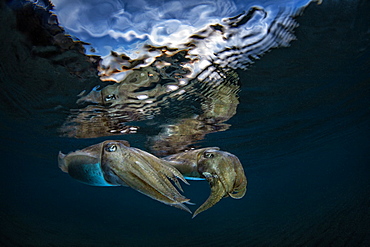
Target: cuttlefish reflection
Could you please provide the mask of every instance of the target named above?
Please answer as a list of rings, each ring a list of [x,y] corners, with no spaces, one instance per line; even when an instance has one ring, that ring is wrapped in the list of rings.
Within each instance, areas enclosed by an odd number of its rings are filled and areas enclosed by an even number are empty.
[[[168,205],[173,206],[191,213],[185,203],[191,204],[187,198],[180,194],[176,187],[181,191],[183,191],[178,180],[180,180],[187,184],[186,179],[193,180],[207,180],[211,188],[211,193],[209,197],[195,212],[193,217],[214,205],[224,197],[242,198],[246,191],[247,182],[242,165],[236,156],[213,147],[191,150],[166,157],[161,159],[151,154],[136,148],[131,147],[127,141],[112,141],[103,142],[68,154],[59,153],[58,162],[61,170],[70,174],[70,176],[86,184],[97,186],[128,186],[152,198]]]

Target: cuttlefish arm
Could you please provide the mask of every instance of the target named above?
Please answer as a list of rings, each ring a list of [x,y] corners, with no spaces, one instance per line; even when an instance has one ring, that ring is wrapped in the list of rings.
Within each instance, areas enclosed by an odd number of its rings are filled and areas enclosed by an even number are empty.
[[[63,171],[68,172],[71,176],[80,181],[92,185],[102,186],[117,185],[128,186],[154,199],[166,204],[191,212],[185,205],[189,200],[179,193],[170,180],[182,190],[178,180],[179,179],[186,183],[187,182],[179,171],[164,161],[144,151],[129,146],[128,142],[124,141],[106,141],[72,153],[67,155],[59,154],[59,166]]]
[[[192,150],[182,153],[169,156],[165,158],[185,176],[197,179],[206,179],[209,183],[211,188],[211,192],[208,198],[194,213],[193,217],[213,206],[223,198],[229,196],[235,199],[241,199],[246,193],[247,180],[242,166],[238,158],[234,155],[227,152],[221,151],[217,148],[202,148],[204,149]]]

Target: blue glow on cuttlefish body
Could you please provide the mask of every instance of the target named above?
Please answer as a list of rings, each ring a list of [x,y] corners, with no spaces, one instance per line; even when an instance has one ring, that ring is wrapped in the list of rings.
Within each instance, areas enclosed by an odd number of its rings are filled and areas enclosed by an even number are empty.
[[[104,176],[103,169],[102,171],[101,163],[95,161],[99,161],[95,157],[87,155],[83,156],[77,152],[74,153],[73,159],[66,160],[66,155],[60,152],[58,158],[58,164],[62,171],[69,173],[70,176],[79,181],[86,184],[94,186],[118,186],[121,184],[112,184],[107,182]]]
[[[190,180],[204,181],[205,179],[204,178],[192,177],[184,176],[185,179]]]
[[[100,163],[96,163],[94,164],[84,164],[72,166],[69,167],[68,172],[72,177],[78,180],[83,183],[94,186],[119,186],[117,185],[111,184],[106,181],[103,174]]]

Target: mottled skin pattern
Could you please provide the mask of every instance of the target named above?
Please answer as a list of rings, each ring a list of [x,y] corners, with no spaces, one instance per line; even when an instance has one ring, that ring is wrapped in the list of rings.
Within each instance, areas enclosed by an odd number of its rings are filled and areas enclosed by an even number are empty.
[[[184,152],[166,157],[165,159],[171,162],[184,176],[191,177],[197,177],[206,179],[209,183],[211,188],[211,193],[209,197],[194,213],[193,217],[211,207],[223,198],[229,196],[235,199],[240,199],[245,195],[246,191],[247,181],[242,165],[236,156],[227,152],[221,151],[216,147],[212,147],[210,148],[205,148]]]
[[[211,193],[209,197],[195,212],[193,217],[214,205],[223,198],[230,196],[237,199],[242,198],[246,191],[247,182],[242,165],[236,156],[226,152],[222,151],[215,147],[192,150],[169,156],[161,159],[151,154],[136,148],[131,147],[127,141],[106,141],[71,153],[67,155],[59,153],[59,166],[63,171],[68,173],[74,178],[80,181],[91,185],[100,186],[128,186],[154,199],[166,204],[191,212],[183,203],[189,203],[189,199],[180,194],[171,181],[182,191],[178,178],[188,185],[184,177],[205,179],[209,182],[211,189]]]
[[[124,186],[128,186],[154,199],[164,203],[184,210],[190,212],[190,211],[183,203],[190,201],[182,196],[172,184],[169,179],[173,181],[178,188],[182,190],[177,178],[188,184],[179,171],[164,161],[144,151],[129,146],[128,142],[124,141],[106,141],[66,155],[59,153],[59,166],[64,172],[68,172],[72,177],[80,181],[91,185],[100,186],[109,186],[113,185]]]

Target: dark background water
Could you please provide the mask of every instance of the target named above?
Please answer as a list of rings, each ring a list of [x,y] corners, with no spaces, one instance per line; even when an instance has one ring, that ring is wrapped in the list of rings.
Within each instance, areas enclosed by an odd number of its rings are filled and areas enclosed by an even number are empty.
[[[105,138],[79,140],[59,137],[56,130],[64,120],[69,106],[73,106],[80,89],[99,83],[94,75],[80,77],[72,75],[57,63],[48,63],[53,57],[40,57],[29,55],[32,47],[16,29],[14,13],[2,5],[1,86],[1,102],[2,106],[0,126],[1,145],[0,202],[0,245],[8,246],[370,246],[370,96],[369,1],[363,1],[350,5],[345,2],[326,1],[321,5],[310,5],[299,19],[300,27],[295,31],[298,38],[289,48],[274,50],[265,56],[247,71],[240,71],[242,86],[237,114],[227,122],[231,124],[230,130],[208,135],[201,146],[217,146],[238,156],[244,166],[248,181],[248,192],[241,201],[227,198],[194,219],[188,213],[161,204],[127,188],[90,187],[73,180],[56,166],[58,150],[66,152],[97,143]],[[207,198],[209,190],[206,182],[194,182],[184,188],[185,194],[199,205]],[[145,136],[139,134],[122,137],[136,147],[144,148]]]

